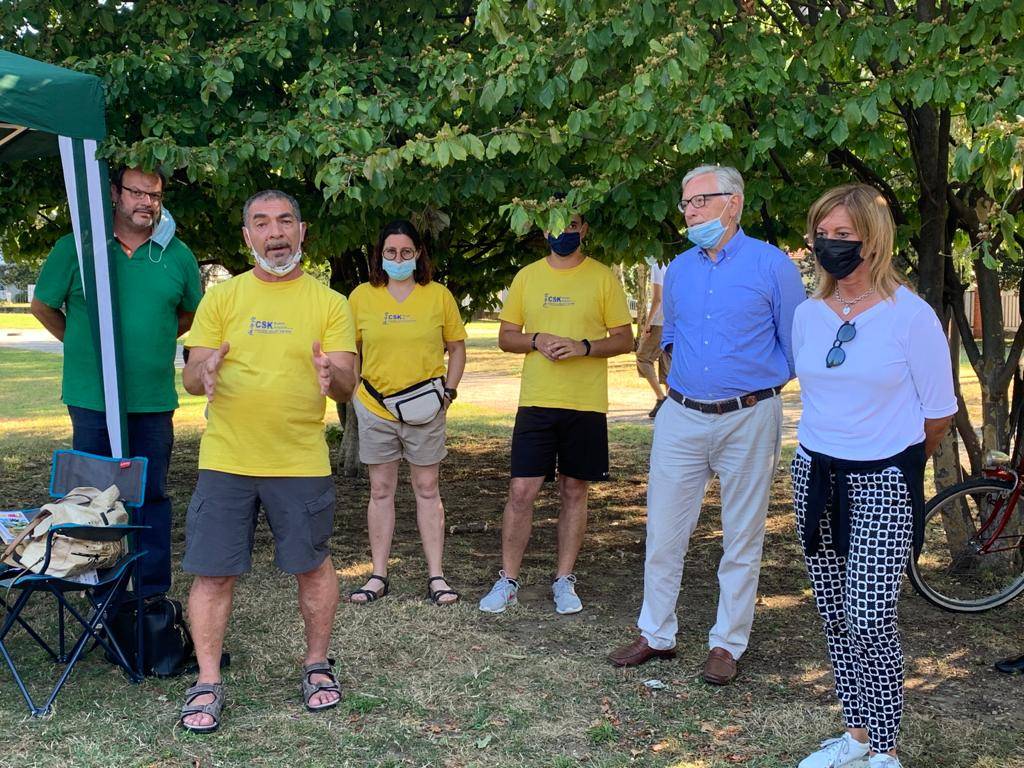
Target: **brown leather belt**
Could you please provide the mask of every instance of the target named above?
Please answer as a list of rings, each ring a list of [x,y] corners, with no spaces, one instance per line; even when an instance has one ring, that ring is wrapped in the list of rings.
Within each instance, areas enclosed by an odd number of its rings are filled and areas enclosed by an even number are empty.
[[[694,400],[687,397],[672,388],[668,390],[668,396],[685,407],[705,413],[712,414],[723,414],[754,406],[759,402],[778,395],[782,390],[782,386],[778,386],[753,392],[744,395],[719,401],[709,402]]]

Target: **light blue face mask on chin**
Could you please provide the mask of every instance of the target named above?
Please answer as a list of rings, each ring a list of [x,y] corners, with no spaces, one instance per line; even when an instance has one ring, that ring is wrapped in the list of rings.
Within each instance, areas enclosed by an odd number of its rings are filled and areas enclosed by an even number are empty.
[[[690,241],[697,246],[706,250],[715,246],[720,241],[726,230],[725,225],[721,222],[721,217],[714,219],[695,225],[688,227],[687,232],[687,236]]]
[[[416,264],[416,259],[413,259],[399,262],[390,260],[382,259],[382,268],[389,278],[399,281],[405,280],[412,276],[415,270]]]

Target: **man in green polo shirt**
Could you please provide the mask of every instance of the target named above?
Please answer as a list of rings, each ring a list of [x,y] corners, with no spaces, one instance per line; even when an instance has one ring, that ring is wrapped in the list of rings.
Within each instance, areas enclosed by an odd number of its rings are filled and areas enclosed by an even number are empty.
[[[142,593],[146,597],[167,592],[171,582],[170,549],[171,504],[165,490],[173,439],[173,414],[178,405],[174,362],[177,337],[189,329],[202,294],[198,265],[190,249],[174,236],[175,222],[162,205],[165,178],[162,173],[150,173],[137,169],[121,169],[112,177],[113,235],[122,248],[109,253],[115,277],[120,323],[120,346],[124,363],[123,392],[128,425],[127,455],[148,457],[145,501],[138,522],[151,528],[141,533],[141,545],[149,554],[141,562]],[[74,236],[69,233],[56,243],[39,274],[31,310],[49,332],[64,344],[62,397],[72,420],[74,450],[110,456],[101,371],[86,307]]]

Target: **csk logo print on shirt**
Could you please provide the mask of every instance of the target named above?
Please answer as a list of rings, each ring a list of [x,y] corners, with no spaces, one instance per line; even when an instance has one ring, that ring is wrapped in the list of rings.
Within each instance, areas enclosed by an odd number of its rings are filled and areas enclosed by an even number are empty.
[[[575,303],[571,297],[554,295],[546,293],[544,295],[543,307],[556,307],[573,306]]]
[[[415,322],[415,317],[410,314],[395,313],[384,311],[383,324],[386,325],[398,323],[408,323]]]
[[[282,321],[266,320],[259,319],[255,317],[251,317],[248,333],[251,336],[255,334],[290,334],[294,331],[287,323]]]

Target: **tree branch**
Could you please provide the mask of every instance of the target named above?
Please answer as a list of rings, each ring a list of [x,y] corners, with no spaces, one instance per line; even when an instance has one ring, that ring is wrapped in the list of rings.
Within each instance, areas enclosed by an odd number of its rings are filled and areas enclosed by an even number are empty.
[[[884,179],[872,168],[846,148],[837,148],[828,152],[828,156],[854,171],[861,180],[871,184],[880,190],[885,197],[893,213],[894,219],[897,225],[906,225],[908,220],[896,194],[889,183]]]
[[[996,385],[1001,392],[1007,387],[1018,367],[1021,355],[1024,350],[1024,322],[1016,329],[1016,331],[1005,361],[996,378]],[[1024,314],[1024,272],[1018,283],[1018,311]]]
[[[980,376],[981,352],[973,336],[973,330],[966,316],[962,300],[958,301],[953,300],[951,304],[951,310],[961,336],[961,340],[970,363],[975,372]]]

